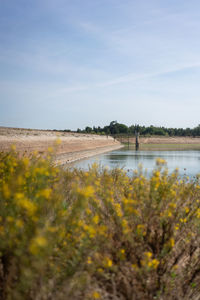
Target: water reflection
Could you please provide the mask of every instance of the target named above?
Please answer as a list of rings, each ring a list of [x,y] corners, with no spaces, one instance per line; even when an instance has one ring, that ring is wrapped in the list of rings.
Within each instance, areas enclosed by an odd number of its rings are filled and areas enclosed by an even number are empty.
[[[107,159],[111,161],[121,161],[122,162],[127,160],[128,159],[128,155],[119,155],[121,154],[116,155],[110,154],[112,155],[107,155]]]
[[[200,162],[199,164],[200,156],[200,150],[181,150],[161,151],[157,150],[155,151],[141,150],[137,151],[124,148],[107,153],[85,160],[80,161],[75,163],[74,166],[79,167],[84,169],[88,169],[88,166],[95,162],[99,163],[103,166],[107,166],[110,168],[118,167],[123,168],[131,172],[136,169],[137,169],[139,164],[142,164],[147,171],[147,175],[151,173],[155,166],[155,162],[158,157],[162,158],[166,160],[169,171],[170,172],[174,171],[175,168],[179,168],[180,174],[183,175],[193,176],[200,172]]]

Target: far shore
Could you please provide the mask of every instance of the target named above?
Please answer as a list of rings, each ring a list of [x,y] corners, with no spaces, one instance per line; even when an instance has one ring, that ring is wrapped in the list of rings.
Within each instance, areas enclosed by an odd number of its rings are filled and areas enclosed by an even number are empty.
[[[140,136],[139,138],[139,142],[141,145],[148,144],[157,144],[161,145],[166,144],[164,145],[174,144],[178,145],[182,144],[187,145],[185,144],[190,144],[194,145],[194,144],[198,145],[199,144],[200,146],[200,137],[192,137],[188,136],[184,137],[171,136],[173,137],[165,136],[152,136],[148,137],[144,136]],[[128,141],[128,137],[119,137],[118,140],[123,143],[125,142],[126,144]],[[133,144],[135,143],[135,139],[134,137],[130,137],[128,142]]]

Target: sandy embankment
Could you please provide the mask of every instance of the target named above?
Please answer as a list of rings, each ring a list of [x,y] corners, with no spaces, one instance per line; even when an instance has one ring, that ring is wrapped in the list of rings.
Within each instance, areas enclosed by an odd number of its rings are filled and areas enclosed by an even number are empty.
[[[30,153],[36,150],[41,154],[45,153],[49,147],[55,147],[56,142],[58,139],[62,142],[58,145],[56,145],[56,153],[55,164],[63,164],[72,162],[81,159],[93,156],[102,153],[123,147],[119,142],[115,140],[111,137],[95,135],[85,134],[57,132],[44,130],[32,130],[22,129],[8,128],[0,127],[0,151],[9,151],[10,147],[14,144],[16,146],[16,150],[21,153]]]
[[[200,137],[163,137],[160,136],[156,137],[142,137],[140,138],[140,142],[144,144],[200,144]]]
[[[154,136],[148,137],[141,136],[139,139],[140,144],[200,144],[200,137],[172,137],[158,136]],[[128,137],[124,138],[122,137],[117,139],[122,142],[126,142],[128,141]],[[135,142],[135,137],[130,137],[129,140],[129,142],[134,144]]]

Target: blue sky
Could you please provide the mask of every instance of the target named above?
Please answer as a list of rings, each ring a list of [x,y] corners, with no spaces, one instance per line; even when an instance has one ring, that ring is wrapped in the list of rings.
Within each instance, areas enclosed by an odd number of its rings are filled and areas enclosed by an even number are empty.
[[[154,125],[172,127],[193,127],[199,125],[200,101],[200,0],[195,0],[49,0],[0,0],[0,126],[52,129],[72,129],[83,128],[88,125],[104,126],[114,120],[130,125],[137,123],[144,125]]]

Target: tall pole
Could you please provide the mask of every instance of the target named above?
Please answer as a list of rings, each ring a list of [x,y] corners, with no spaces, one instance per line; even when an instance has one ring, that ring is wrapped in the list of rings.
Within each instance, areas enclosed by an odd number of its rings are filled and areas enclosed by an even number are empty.
[[[136,140],[135,141],[135,146],[136,150],[139,150],[139,133],[137,130],[135,133]]]

